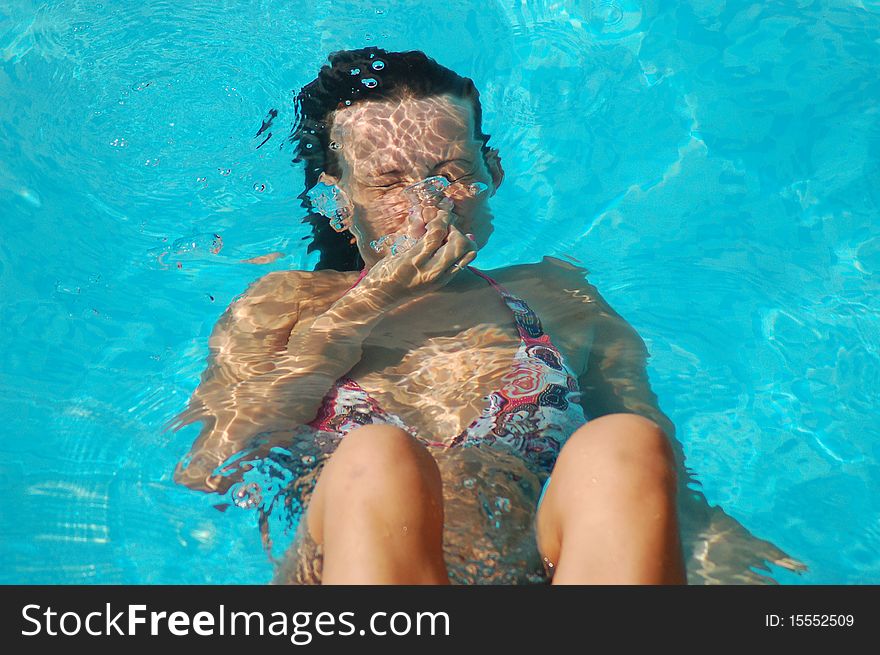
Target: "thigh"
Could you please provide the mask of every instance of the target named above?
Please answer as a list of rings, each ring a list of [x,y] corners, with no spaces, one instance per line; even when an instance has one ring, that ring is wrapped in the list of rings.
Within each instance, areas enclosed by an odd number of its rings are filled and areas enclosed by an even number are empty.
[[[338,474],[340,459],[368,459],[370,449],[383,448],[381,434],[396,430],[395,426],[380,424],[368,424],[342,435],[321,431],[308,443],[304,440],[294,448],[296,458],[301,460],[301,466],[297,465],[296,478],[292,484],[293,496],[301,507],[300,517],[293,540],[279,565],[274,578],[275,584],[321,584],[323,564],[323,541],[320,523],[315,517],[322,513],[323,490],[331,477]],[[361,444],[361,437],[366,437]]]
[[[520,455],[502,447],[471,446],[433,450],[442,475],[445,513],[444,542],[448,573],[454,584],[518,584],[543,583],[547,581],[535,543],[534,532],[535,506],[541,486],[539,476],[526,465]]]
[[[305,520],[300,520],[294,539],[278,565],[272,583],[277,584],[312,585],[320,585],[322,580],[323,558],[323,547],[315,542],[309,532]]]
[[[537,513],[536,528],[539,551],[555,564],[561,545],[561,524],[564,516],[569,516],[588,501],[601,501],[602,494],[617,494],[639,488],[642,483],[660,480],[674,490],[675,482],[675,460],[668,439],[656,423],[639,415],[628,413],[615,413],[596,418],[577,429],[565,443],[555,464]]]

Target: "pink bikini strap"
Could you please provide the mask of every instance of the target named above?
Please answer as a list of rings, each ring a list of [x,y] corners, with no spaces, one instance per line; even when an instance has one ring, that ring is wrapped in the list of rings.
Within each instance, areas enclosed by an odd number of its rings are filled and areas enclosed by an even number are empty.
[[[356,281],[347,291],[349,291],[358,285],[362,279],[366,276],[367,272],[367,268],[365,267],[360,273],[359,277]]]
[[[497,290],[503,295],[508,296],[513,296],[505,287],[486,274],[471,266],[467,266],[467,268],[481,277],[487,281]]]

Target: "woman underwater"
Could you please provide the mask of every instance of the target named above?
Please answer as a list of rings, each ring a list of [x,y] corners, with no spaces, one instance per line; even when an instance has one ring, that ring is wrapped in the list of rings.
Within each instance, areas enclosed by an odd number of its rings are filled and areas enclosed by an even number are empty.
[[[681,535],[686,527],[704,550],[723,541],[735,574],[725,581],[750,581],[760,577],[747,569],[767,559],[796,568],[776,547],[758,539],[692,489],[671,421],[660,411],[645,372],[646,348],[641,339],[585,279],[586,271],[554,257],[486,272],[469,266],[494,231],[488,201],[505,178],[499,157],[482,131],[480,97],[472,82],[418,52],[397,53],[370,48],[333,53],[319,75],[298,95],[297,160],[304,162],[315,249],[322,251],[316,271],[277,271],[258,279],[229,307],[211,334],[211,359],[187,408],[176,420],[176,428],[201,420],[204,429],[175,473],[175,481],[197,490],[224,492],[249,465],[229,461],[240,452],[263,454],[281,444],[310,466],[296,474],[304,512],[296,538],[277,577],[280,582],[369,583],[527,582],[680,584],[688,581]],[[696,562],[693,578],[711,578],[719,569]]]

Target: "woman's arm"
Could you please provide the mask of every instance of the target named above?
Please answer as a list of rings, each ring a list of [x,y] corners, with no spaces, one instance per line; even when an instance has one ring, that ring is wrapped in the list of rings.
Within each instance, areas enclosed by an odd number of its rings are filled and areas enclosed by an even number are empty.
[[[617,412],[634,413],[651,419],[661,427],[668,437],[675,455],[679,476],[680,524],[685,552],[701,554],[686,562],[691,577],[708,582],[737,583],[766,583],[774,580],[757,572],[766,569],[765,562],[770,562],[795,572],[803,572],[807,567],[770,542],[757,537],[719,506],[709,504],[693,471],[687,468],[682,447],[676,438],[675,426],[660,408],[657,397],[651,388],[647,372],[648,350],[642,338],[601,296],[596,288],[583,280],[580,294],[595,305],[594,320],[590,321],[593,343],[585,368],[579,377],[585,414],[590,418]]]
[[[679,471],[686,471],[682,447],[676,438],[675,426],[671,420],[661,409],[656,395],[651,388],[647,371],[647,363],[650,356],[643,340],[636,330],[611,307],[593,286],[585,283],[585,293],[589,293],[595,304],[595,313],[592,328],[593,339],[585,369],[578,378],[585,412],[590,419],[613,413],[634,413],[650,419],[660,426],[670,441]]]
[[[588,419],[616,412],[634,413],[651,419],[661,427],[668,437],[676,459],[678,474],[679,520],[689,579],[693,582],[748,584],[775,582],[760,571],[768,571],[766,563],[770,562],[795,572],[804,571],[807,566],[791,557],[771,542],[758,538],[719,506],[710,504],[700,489],[701,484],[686,466],[682,447],[676,438],[674,424],[659,407],[658,400],[650,385],[647,370],[649,355],[646,345],[635,329],[618,314],[586,279],[587,270],[556,258],[546,257],[539,271],[548,288],[560,289],[559,302],[568,304],[564,311],[580,317],[579,337],[589,352],[578,371],[582,405]]]
[[[561,311],[570,316],[567,323],[580,322],[575,338],[588,353],[578,372],[582,403],[586,416],[590,419],[613,413],[635,413],[651,419],[661,427],[672,443],[680,465],[684,462],[680,447],[675,440],[675,429],[672,422],[659,407],[657,397],[650,387],[646,367],[649,356],[645,343],[635,329],[609,305],[596,288],[586,280],[587,270],[555,257],[546,256],[539,266],[541,277],[548,282],[548,287],[560,288],[562,301],[568,306]]]
[[[274,432],[286,433],[314,418],[322,400],[337,378],[350,370],[361,358],[363,341],[383,314],[382,308],[355,288],[323,311],[307,311],[312,280],[296,270],[271,273],[252,284],[246,293],[232,303],[216,324],[209,341],[210,350],[209,363],[187,408],[168,425],[175,430],[192,423],[202,422],[203,426],[188,455],[175,471],[175,481],[195,489],[209,491],[222,489],[229,482],[213,472],[229,457],[249,446],[257,435]]]

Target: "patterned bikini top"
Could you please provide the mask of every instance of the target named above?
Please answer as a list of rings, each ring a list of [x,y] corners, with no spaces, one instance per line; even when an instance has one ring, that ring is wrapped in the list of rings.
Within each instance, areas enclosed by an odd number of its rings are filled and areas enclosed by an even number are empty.
[[[401,427],[427,445],[442,447],[469,446],[483,444],[495,444],[510,447],[541,473],[550,474],[562,445],[575,430],[587,421],[580,400],[580,392],[577,377],[543,329],[540,320],[523,300],[509,292],[492,278],[468,265],[469,270],[484,278],[497,290],[513,313],[521,341],[509,371],[501,378],[499,387],[482,398],[485,405],[480,415],[460,433],[444,441],[434,441],[407,424],[397,415],[387,411],[354,380],[345,376],[341,377],[325,396],[317,415],[308,425],[341,436],[357,426],[374,423],[386,423]],[[353,287],[366,275],[366,268]]]

